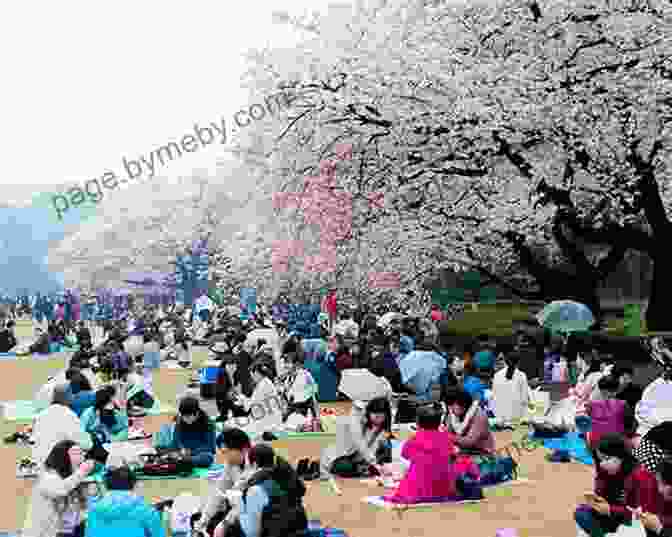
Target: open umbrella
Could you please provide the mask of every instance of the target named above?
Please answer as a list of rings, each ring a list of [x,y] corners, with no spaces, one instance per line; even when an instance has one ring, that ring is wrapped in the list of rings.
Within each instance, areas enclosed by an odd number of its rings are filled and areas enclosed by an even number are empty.
[[[537,314],[536,318],[540,325],[556,333],[564,333],[566,334],[586,331],[595,323],[595,319],[590,309],[585,305],[577,302],[566,300],[554,301],[546,305],[541,312]]]
[[[348,336],[356,339],[359,335],[359,325],[354,321],[350,319],[341,321],[334,326],[334,333],[345,337]]]
[[[427,393],[433,385],[439,383],[442,373],[446,370],[447,364],[446,360],[436,352],[428,351],[414,351],[409,354],[399,363],[399,367],[403,383],[412,386],[417,394]]]
[[[392,389],[389,383],[385,378],[376,376],[367,369],[346,369],[342,371],[341,380],[339,386],[339,391],[343,393],[352,400],[369,401],[377,397],[389,397],[392,393]]]

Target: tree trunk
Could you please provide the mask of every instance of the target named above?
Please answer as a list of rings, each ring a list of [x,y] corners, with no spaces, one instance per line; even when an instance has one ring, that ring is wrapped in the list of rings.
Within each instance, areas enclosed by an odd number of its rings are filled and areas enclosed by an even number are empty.
[[[672,279],[669,278],[672,273],[672,257],[664,248],[660,248],[651,256],[653,264],[653,272],[648,305],[646,316],[647,327],[648,331],[668,331],[672,330],[672,316],[669,315],[670,304],[672,304]]]

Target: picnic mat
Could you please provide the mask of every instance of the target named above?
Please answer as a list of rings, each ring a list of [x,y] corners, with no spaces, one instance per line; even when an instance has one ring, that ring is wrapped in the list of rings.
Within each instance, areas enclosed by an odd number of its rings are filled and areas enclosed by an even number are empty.
[[[188,479],[202,478],[207,479],[211,473],[221,471],[225,467],[221,464],[214,464],[208,468],[193,468],[191,475],[185,477],[176,475],[164,476],[148,476],[141,473],[136,474],[138,480],[148,481],[153,480],[165,480]],[[104,467],[91,475],[87,480],[102,483],[104,477],[105,469]]]
[[[558,449],[567,450],[573,459],[584,464],[589,465],[593,465],[593,459],[584,439],[579,436],[579,433],[573,432],[564,434],[562,437],[554,438],[538,438],[532,435],[531,438],[543,441],[544,447],[553,450]]]
[[[5,420],[12,422],[32,422],[39,412],[36,411],[34,401],[30,400],[18,400],[16,401],[9,401],[2,403],[4,416]],[[163,404],[156,399],[154,406],[150,409],[146,410],[148,416],[152,416],[175,413],[176,411],[175,407]]]
[[[427,508],[444,504],[455,504],[455,505],[480,503],[487,501],[488,497],[478,500],[445,499],[434,502],[427,502],[411,504],[404,504],[389,502],[385,501],[383,496],[367,496],[362,498],[362,502],[376,506],[391,509],[400,509],[404,510],[411,509]],[[484,491],[488,491],[509,486],[521,484],[531,483],[531,481],[525,478],[520,478],[516,480],[500,483],[483,487]]]

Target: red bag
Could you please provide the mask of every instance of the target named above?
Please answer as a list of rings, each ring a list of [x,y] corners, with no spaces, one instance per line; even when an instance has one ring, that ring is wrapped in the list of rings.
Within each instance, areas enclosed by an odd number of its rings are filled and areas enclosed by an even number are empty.
[[[349,352],[343,352],[336,356],[335,361],[336,368],[340,371],[351,368],[353,367],[354,363],[352,356]]]

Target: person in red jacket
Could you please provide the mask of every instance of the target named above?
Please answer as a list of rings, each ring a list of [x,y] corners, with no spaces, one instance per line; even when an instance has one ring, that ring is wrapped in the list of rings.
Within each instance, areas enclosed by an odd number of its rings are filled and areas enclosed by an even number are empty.
[[[580,535],[602,535],[615,532],[620,525],[632,521],[633,511],[640,508],[645,512],[654,512],[658,505],[658,495],[655,476],[639,465],[628,448],[623,435],[613,434],[605,434],[597,445],[596,457],[595,491],[584,495],[585,502],[577,507],[574,517]]]
[[[643,508],[636,513],[647,532],[647,536],[672,537],[672,460],[663,460],[656,473],[657,487],[657,504],[654,510],[650,512]]]

